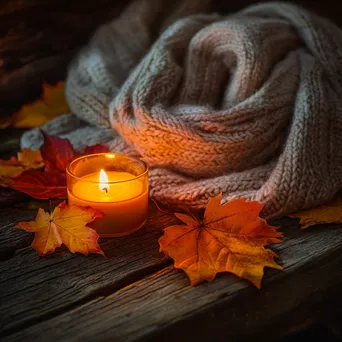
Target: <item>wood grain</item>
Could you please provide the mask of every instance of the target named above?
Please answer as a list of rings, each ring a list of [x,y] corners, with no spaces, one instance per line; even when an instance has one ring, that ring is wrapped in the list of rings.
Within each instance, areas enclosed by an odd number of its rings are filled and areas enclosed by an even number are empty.
[[[281,229],[285,234],[285,242],[275,247],[285,268],[283,272],[268,269],[260,291],[229,274],[220,275],[214,282],[191,288],[184,273],[171,267],[172,262],[159,253],[157,240],[163,228],[176,222],[174,218],[157,213],[151,204],[150,220],[143,230],[129,237],[103,240],[100,243],[108,258],[96,255],[88,257],[73,254],[62,248],[54,255],[40,259],[30,246],[33,236],[13,228],[18,221],[33,220],[39,206],[47,208],[48,203],[33,201],[17,193],[2,189],[0,195],[0,340],[9,341],[147,341],[239,341],[252,340],[277,341],[291,329],[323,319],[333,309],[342,306],[340,291],[342,283],[342,240],[341,225],[332,225],[300,231],[295,220],[281,220]],[[88,2],[77,0],[10,0],[0,3],[0,72],[0,115],[7,115],[38,95],[43,81],[55,81],[64,78],[68,62],[97,26],[118,13],[113,1],[103,0]],[[340,19],[340,13],[325,1],[323,5],[312,5],[318,13]],[[1,145],[0,151],[7,159],[17,142],[14,138]],[[227,11],[233,9],[226,1],[216,0],[219,5]],[[252,2],[246,0],[236,5],[238,9]],[[118,2],[118,8],[128,2],[123,0]],[[301,1],[306,6],[310,1]]]
[[[3,333],[7,341],[18,341],[22,340],[39,341],[43,335],[58,341],[74,340],[129,341],[147,339],[169,341],[194,339],[216,341],[246,337],[276,328],[275,334],[264,336],[265,340],[272,340],[288,330],[289,322],[281,320],[305,304],[304,314],[294,319],[297,323],[305,316],[313,314],[332,290],[341,286],[342,236],[340,226],[332,225],[300,232],[294,220],[283,220],[282,229],[285,233],[285,242],[274,248],[280,256],[286,271],[267,270],[261,292],[231,275],[222,275],[212,283],[191,288],[184,273],[169,266],[165,267],[167,262],[158,251],[157,240],[160,228],[171,224],[172,219],[152,211],[150,223],[145,230],[128,238],[105,240],[101,245],[110,258],[106,260],[97,256],[88,258],[71,255],[65,251],[44,259],[39,259],[29,247],[20,248],[12,258],[4,262],[0,286]]]
[[[16,223],[23,220],[33,220],[37,212],[37,208],[42,205],[38,203],[32,208],[27,208],[28,204],[24,204],[19,208],[13,208],[1,211],[0,238],[0,251],[3,255],[0,278],[0,298],[1,324],[3,333],[14,331],[19,327],[25,326],[50,316],[91,299],[122,287],[170,263],[158,250],[157,240],[161,233],[161,229],[175,222],[175,219],[169,216],[161,216],[155,213],[151,203],[151,212],[149,220],[145,228],[131,236],[118,239],[108,239],[101,241],[101,246],[108,259],[98,255],[87,257],[73,254],[64,249],[48,257],[40,258],[30,246],[32,235],[13,228]]]
[[[47,82],[52,84],[65,78],[69,62],[81,47],[86,43],[98,26],[118,16],[123,8],[128,4],[129,0],[112,1],[108,0],[89,1],[73,0],[8,0],[0,2],[0,118],[6,118],[12,113],[18,111],[23,104],[30,102],[40,96],[42,83]]]

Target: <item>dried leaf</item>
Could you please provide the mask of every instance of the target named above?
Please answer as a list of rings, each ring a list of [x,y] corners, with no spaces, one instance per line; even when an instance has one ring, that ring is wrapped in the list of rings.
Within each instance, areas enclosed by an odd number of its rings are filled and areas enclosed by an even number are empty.
[[[273,251],[264,248],[265,245],[281,242],[282,233],[276,231],[276,228],[269,225],[259,215],[263,205],[256,202],[247,202],[243,199],[237,200],[221,205],[222,194],[210,199],[204,214],[203,222],[199,222],[194,218],[185,214],[174,214],[187,225],[177,225],[166,228],[163,236],[159,239],[160,251],[174,259],[176,268],[183,269],[190,278],[191,285],[195,285],[203,281],[212,281],[218,272],[230,272],[253,283],[256,287],[260,288],[265,266],[279,269],[283,269],[273,261],[276,255]]]
[[[33,151],[27,148],[24,148],[23,151],[18,153],[18,160],[16,157],[12,157],[8,160],[0,160],[0,186],[7,186],[8,182],[13,178],[17,177],[25,171],[25,170],[35,168],[33,169],[43,168],[44,164],[39,150]]]
[[[41,131],[44,138],[44,142],[40,149],[43,159],[45,163],[45,171],[55,170],[59,170],[64,172],[68,164],[74,159],[82,155],[98,153],[108,152],[109,150],[108,146],[98,144],[90,146],[87,146],[82,154],[77,153],[68,139],[64,139],[57,136],[49,135],[45,132]]]
[[[36,199],[40,199],[44,200],[54,198],[64,199],[67,197],[65,173],[57,172],[59,171],[42,172],[35,170],[27,170],[21,174],[17,177],[12,179],[8,182],[8,186],[14,189],[25,193]]]
[[[58,82],[57,84],[52,86],[44,83],[43,86],[43,93],[41,99],[39,99],[30,104],[24,105],[19,112],[14,114],[10,120],[12,125],[16,127],[23,128],[31,128],[40,126],[46,122],[58,116],[69,112],[69,108],[65,98],[65,91],[64,82]]]
[[[16,177],[20,175],[25,169],[21,163],[14,157],[13,157],[9,160],[0,160],[0,185],[2,186],[6,186],[11,179]]]
[[[60,171],[65,172],[66,168],[70,161],[71,161],[78,156],[69,140],[50,135],[42,131],[44,142],[40,149],[42,157],[44,161],[45,165],[45,171]]]
[[[15,226],[28,232],[34,232],[35,236],[33,241],[32,246],[40,256],[44,256],[53,253],[57,247],[59,247],[64,243],[69,250],[73,253],[78,252],[87,255],[91,253],[104,254],[97,242],[99,237],[96,231],[85,225],[97,218],[102,217],[103,214],[89,207],[83,207],[75,205],[66,205],[64,201],[54,209],[52,214],[46,212],[40,208],[35,221],[27,222],[21,222]]]
[[[42,168],[44,165],[40,150],[31,150],[27,148],[24,148],[22,152],[18,152],[18,160],[25,168],[30,169],[30,168],[37,169]]]
[[[50,135],[42,131],[44,142],[39,151],[33,151],[26,149],[18,153],[19,162],[14,156],[8,161],[0,161],[0,185],[4,186],[8,186],[12,188],[25,193],[36,199],[48,199],[55,198],[64,199],[67,197],[66,188],[66,176],[65,174],[67,165],[75,158],[81,155],[75,151],[69,140]],[[85,154],[92,153],[107,152],[109,147],[99,144],[86,147]],[[44,173],[31,169],[36,169],[40,168],[45,165]]]
[[[289,216],[293,217],[300,218],[301,229],[305,229],[312,226],[320,224],[335,223],[342,223],[342,198],[337,198],[332,202],[328,204],[306,210],[301,211]]]

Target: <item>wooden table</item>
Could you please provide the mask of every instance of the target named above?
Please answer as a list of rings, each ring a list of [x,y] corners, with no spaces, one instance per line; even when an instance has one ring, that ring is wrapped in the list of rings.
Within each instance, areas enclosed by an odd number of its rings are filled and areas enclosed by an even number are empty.
[[[188,277],[181,271],[173,268],[172,261],[167,259],[158,250],[158,239],[164,228],[177,222],[176,218],[158,212],[151,203],[148,223],[142,230],[128,237],[100,240],[101,246],[108,258],[97,255],[87,257],[71,253],[63,247],[51,256],[40,258],[30,246],[33,236],[12,227],[19,221],[34,220],[38,206],[47,209],[47,203],[30,200],[25,196],[15,194],[8,189],[2,189],[0,196],[0,268],[0,339],[7,341],[185,341],[238,341],[250,338],[254,340],[277,341],[290,331],[334,315],[341,306],[342,260],[342,234],[341,225],[328,225],[300,231],[297,220],[284,219],[279,222],[285,235],[285,242],[272,248],[281,256],[279,263],[285,266],[284,271],[266,269],[261,291],[230,274],[221,274],[213,283],[190,287]]]

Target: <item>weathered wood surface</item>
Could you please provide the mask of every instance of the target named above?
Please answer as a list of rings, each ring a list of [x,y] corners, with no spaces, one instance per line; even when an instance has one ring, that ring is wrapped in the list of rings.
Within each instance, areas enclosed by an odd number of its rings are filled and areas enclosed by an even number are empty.
[[[78,0],[0,0],[0,118],[9,116],[13,112],[19,110],[22,105],[35,99],[40,95],[43,82],[55,83],[65,78],[68,64],[72,58],[77,52],[88,40],[97,27],[119,15],[122,9],[127,5],[130,0],[119,0],[115,1],[107,0],[88,1]]]
[[[300,231],[295,220],[283,220],[281,229],[285,234],[285,243],[273,247],[278,253],[285,268],[283,272],[267,269],[262,289],[257,290],[246,282],[228,274],[221,275],[212,283],[191,288],[183,271],[173,269],[172,262],[158,252],[158,239],[163,228],[178,221],[174,218],[157,213],[152,206],[148,224],[140,232],[125,238],[101,240],[101,245],[108,257],[74,255],[63,249],[46,258],[39,258],[31,248],[32,235],[13,228],[17,222],[34,219],[38,206],[47,207],[47,203],[29,201],[27,196],[5,189],[0,189],[0,340],[6,341],[144,341],[234,341],[255,340],[276,341],[293,328],[320,320],[342,306],[341,290],[342,280],[342,225],[328,225]],[[0,4],[0,30],[2,37],[0,64],[0,115],[7,115],[38,95],[42,81],[60,80],[65,73],[67,64],[75,52],[88,38],[97,25],[118,14],[117,2],[102,0],[90,3],[78,0],[11,0]],[[305,5],[313,5],[317,13],[341,19],[340,10],[329,2],[322,2],[325,7],[309,1],[301,1]],[[0,157],[9,157],[18,140],[15,132],[10,140],[1,132]],[[240,8],[253,1],[244,0],[235,6]],[[223,7],[232,7],[226,1],[216,0]],[[129,1],[121,0],[119,6]]]
[[[173,269],[171,262],[158,252],[158,239],[162,228],[175,223],[177,219],[158,213],[151,204],[150,220],[143,230],[129,237],[114,239],[102,239],[101,245],[108,258],[96,255],[88,257],[74,255],[63,249],[48,257],[39,258],[30,246],[32,235],[12,228],[19,220],[33,220],[37,209],[41,202],[24,202],[0,211],[0,290],[1,336],[7,341],[43,341],[47,338],[58,341],[114,341],[155,340],[172,341],[179,340],[220,341],[226,340],[237,341],[253,335],[272,341],[283,335],[295,324],[300,324],[309,319],[315,320],[319,308],[325,316],[324,305],[332,293],[340,288],[342,281],[342,231],[340,226],[332,225],[300,231],[295,220],[282,220],[282,229],[285,234],[285,242],[274,247],[280,257],[280,263],[286,267],[284,272],[267,269],[262,289],[258,290],[232,275],[221,275],[213,283],[190,287],[188,279],[182,271]],[[341,300],[338,296],[335,301]]]

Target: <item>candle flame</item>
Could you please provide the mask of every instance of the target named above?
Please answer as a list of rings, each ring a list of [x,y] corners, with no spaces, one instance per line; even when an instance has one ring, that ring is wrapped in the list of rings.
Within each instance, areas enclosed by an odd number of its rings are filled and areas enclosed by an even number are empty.
[[[99,179],[100,183],[99,186],[100,190],[105,191],[107,194],[109,186],[108,183],[108,178],[104,170],[102,169],[101,168]]]

